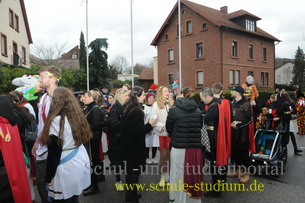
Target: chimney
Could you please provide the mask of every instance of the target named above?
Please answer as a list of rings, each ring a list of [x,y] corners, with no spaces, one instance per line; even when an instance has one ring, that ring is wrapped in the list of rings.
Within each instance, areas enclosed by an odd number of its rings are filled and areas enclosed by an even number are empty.
[[[226,6],[224,6],[220,8],[220,11],[225,14],[228,14],[228,7]]]

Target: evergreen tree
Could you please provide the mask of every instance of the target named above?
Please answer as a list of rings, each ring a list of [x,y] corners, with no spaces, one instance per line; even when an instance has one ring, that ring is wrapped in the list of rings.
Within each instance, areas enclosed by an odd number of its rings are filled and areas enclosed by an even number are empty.
[[[108,47],[108,43],[106,38],[97,38],[89,44],[89,48],[92,50],[89,55],[89,62],[90,85],[90,89],[96,88],[100,88],[103,85],[109,85],[109,83],[107,79],[109,77],[110,73],[108,66],[108,54],[104,51],[106,51]]]
[[[293,74],[294,76],[292,80],[292,84],[302,90],[304,90],[305,88],[305,78],[304,80],[305,74],[305,58],[303,50],[299,47],[298,48],[295,55],[295,64],[293,70]]]
[[[84,37],[83,32],[81,32],[80,39],[80,47],[79,58],[79,62],[80,68],[84,69],[85,71],[86,69],[86,49]]]

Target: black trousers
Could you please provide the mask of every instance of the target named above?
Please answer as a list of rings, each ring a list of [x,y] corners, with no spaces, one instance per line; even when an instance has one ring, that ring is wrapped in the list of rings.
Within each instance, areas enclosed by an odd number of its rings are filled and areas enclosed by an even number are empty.
[[[135,172],[131,172],[126,175],[126,184],[130,185],[129,186],[129,190],[126,190],[126,195],[129,196],[131,197],[129,198],[133,201],[137,200],[137,186],[136,186],[139,182],[139,177],[140,173],[137,171],[133,171]]]
[[[0,203],[12,203],[14,202],[12,193],[10,185],[6,171],[5,167],[3,166],[1,166],[0,169]]]
[[[101,139],[91,139],[90,141],[90,145],[89,150],[90,150],[89,154],[91,157],[91,162],[92,160],[91,167],[92,171],[91,178],[91,186],[96,187],[98,187],[98,176],[103,172],[103,168],[101,162],[100,158],[99,160],[99,155]]]
[[[234,149],[232,151],[232,158],[234,161],[237,167],[238,166],[243,166],[247,168],[245,169],[249,169],[249,168],[251,164],[251,160],[249,156],[249,152],[248,150]],[[248,172],[247,170],[246,172]]]

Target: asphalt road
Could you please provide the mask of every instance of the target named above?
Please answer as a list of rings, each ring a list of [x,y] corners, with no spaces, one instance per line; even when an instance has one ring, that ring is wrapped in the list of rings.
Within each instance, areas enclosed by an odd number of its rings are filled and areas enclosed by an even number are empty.
[[[301,135],[295,134],[298,145],[302,148],[304,152],[300,155],[295,155],[293,149],[291,142],[288,145],[288,161],[286,173],[278,177],[273,177],[261,175],[262,176],[252,176],[250,181],[245,186],[246,189],[254,186],[258,187],[259,184],[263,184],[262,191],[241,191],[223,192],[223,197],[218,199],[210,199],[203,197],[202,202],[256,202],[305,202],[305,176],[304,178],[305,168],[305,135]],[[124,202],[125,196],[125,192],[117,192],[114,185],[115,181],[114,175],[107,175],[110,171],[106,171],[106,181],[99,183],[100,192],[92,196],[85,197],[81,195],[79,198],[79,202],[90,203],[100,203],[106,202],[119,203]],[[168,202],[168,191],[141,191],[142,197],[139,202],[156,203]],[[153,183],[158,184],[160,176],[154,173],[156,175],[140,175],[140,183],[147,184]],[[206,175],[204,178],[204,182],[208,183],[211,179],[211,175]],[[232,179],[228,178],[228,183],[238,183],[237,179]],[[297,131],[295,120],[292,123],[292,130]],[[41,202],[36,189],[36,198],[35,202]],[[106,155],[105,165],[110,164]]]

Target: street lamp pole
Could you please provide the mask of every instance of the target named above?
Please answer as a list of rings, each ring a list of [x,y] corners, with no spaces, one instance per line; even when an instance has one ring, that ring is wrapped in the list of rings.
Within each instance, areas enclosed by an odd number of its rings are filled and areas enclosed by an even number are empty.
[[[182,88],[182,67],[181,60],[182,62],[181,57],[181,14],[180,9],[181,11],[181,5],[180,0],[178,0],[178,33],[179,31],[178,36],[178,44],[179,60],[179,86],[181,90]]]
[[[134,87],[134,74],[133,59],[133,17],[132,4],[132,0],[130,0],[130,14],[131,20],[130,18],[131,22],[131,62],[132,78],[132,87]]]
[[[86,67],[87,73],[87,91],[89,91],[89,54],[88,39],[88,0],[86,0],[86,65],[87,69]]]

